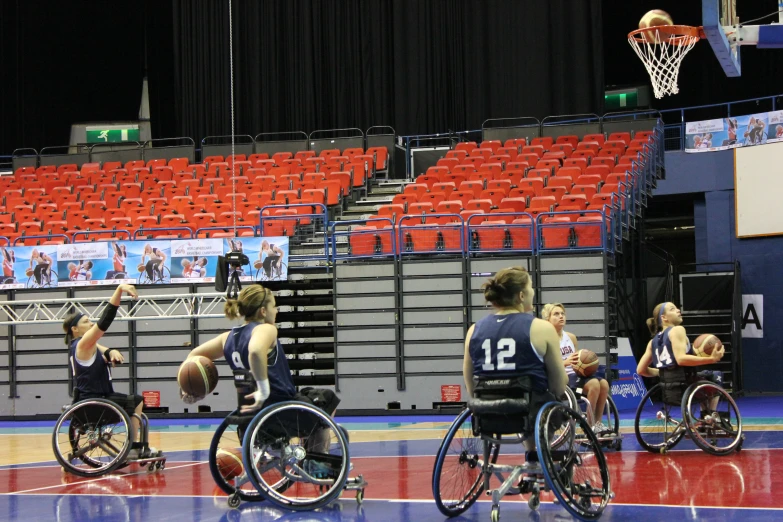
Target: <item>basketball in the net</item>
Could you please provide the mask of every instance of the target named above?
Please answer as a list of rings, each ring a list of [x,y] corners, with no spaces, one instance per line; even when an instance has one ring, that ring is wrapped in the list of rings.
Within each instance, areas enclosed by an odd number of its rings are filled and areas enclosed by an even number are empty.
[[[590,377],[596,372],[599,366],[598,356],[592,351],[583,349],[578,351],[578,361],[573,366],[576,373],[582,377]]]
[[[190,358],[183,362],[179,369],[177,378],[180,387],[184,393],[197,397],[204,397],[214,390],[218,381],[218,372],[216,366],[209,358],[200,356]]]
[[[218,448],[216,455],[216,459],[217,467],[221,476],[227,481],[237,477],[243,473],[243,463],[240,449],[228,448]]]
[[[710,357],[714,350],[718,349],[722,346],[722,342],[713,334],[702,334],[692,343],[694,353],[700,357]]]
[[[642,17],[639,22],[639,29],[643,29],[657,27],[667,25],[673,25],[673,19],[668,13],[662,10],[651,10]],[[652,30],[643,34],[647,41],[658,43],[659,37],[663,37],[663,34],[658,34],[656,30]]]

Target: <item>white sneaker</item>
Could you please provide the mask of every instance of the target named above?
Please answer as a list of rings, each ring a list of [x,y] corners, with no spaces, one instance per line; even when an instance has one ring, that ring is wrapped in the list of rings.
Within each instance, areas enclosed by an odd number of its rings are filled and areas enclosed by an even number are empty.
[[[139,453],[138,449],[134,448],[133,448],[128,452],[127,459],[128,460],[138,460],[139,458]]]
[[[609,430],[605,425],[604,426],[600,420],[593,425],[592,429],[595,434],[599,434],[603,432],[609,431]]]

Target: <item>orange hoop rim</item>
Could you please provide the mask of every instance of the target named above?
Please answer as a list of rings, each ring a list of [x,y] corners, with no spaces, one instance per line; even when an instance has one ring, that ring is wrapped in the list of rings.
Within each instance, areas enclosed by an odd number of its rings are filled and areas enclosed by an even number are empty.
[[[649,41],[644,34],[652,31],[656,31],[661,35],[663,40],[672,45],[681,45],[690,43],[694,39],[697,41],[705,36],[704,34],[703,27],[698,26],[676,25],[660,25],[631,31],[628,35],[628,40],[635,40],[640,43],[657,44],[662,42]]]

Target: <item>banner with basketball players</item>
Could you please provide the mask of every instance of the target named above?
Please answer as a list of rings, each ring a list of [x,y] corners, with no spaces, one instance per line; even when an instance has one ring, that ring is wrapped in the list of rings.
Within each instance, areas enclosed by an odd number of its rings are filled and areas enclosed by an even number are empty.
[[[0,290],[34,288],[49,288],[58,286],[57,259],[57,247],[53,245],[46,245],[42,246],[6,246],[0,247],[0,254],[2,254],[3,274],[0,284]]]
[[[45,287],[70,287],[100,285],[210,283],[214,282],[219,256],[232,251],[242,251],[249,257],[249,265],[240,268],[240,280],[247,281],[286,280],[287,276],[289,245],[287,237],[245,237],[241,238],[224,238],[95,242],[38,247],[2,247],[4,276],[0,283],[0,289],[15,289]]]
[[[783,141],[783,111],[773,111],[771,112],[686,123],[686,141],[685,148],[686,152],[707,152]]]

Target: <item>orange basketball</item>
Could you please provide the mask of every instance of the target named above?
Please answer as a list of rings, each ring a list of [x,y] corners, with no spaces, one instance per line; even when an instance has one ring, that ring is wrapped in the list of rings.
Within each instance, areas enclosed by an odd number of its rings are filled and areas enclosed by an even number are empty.
[[[583,349],[578,351],[578,360],[576,364],[574,364],[574,369],[577,374],[582,377],[590,377],[596,372],[599,366],[599,361],[597,356],[593,351]]]
[[[223,478],[227,481],[241,475],[244,470],[242,461],[241,450],[233,448],[218,448],[216,455],[216,461],[219,472]]]
[[[177,377],[178,382],[180,387],[184,393],[197,397],[204,397],[214,390],[218,381],[218,372],[216,366],[209,358],[201,356],[197,356],[188,359],[180,366]]]
[[[673,25],[673,19],[668,13],[662,10],[651,10],[642,17],[639,22],[639,29],[643,29],[669,25]],[[659,39],[666,37],[663,33],[658,34],[654,29],[643,33],[647,41],[658,43]]]
[[[26,276],[32,276],[34,274],[34,270],[30,268],[27,268],[25,272]]]
[[[718,349],[723,346],[721,341],[713,334],[703,334],[696,338],[692,346],[694,353],[700,357],[710,357],[714,350]]]

